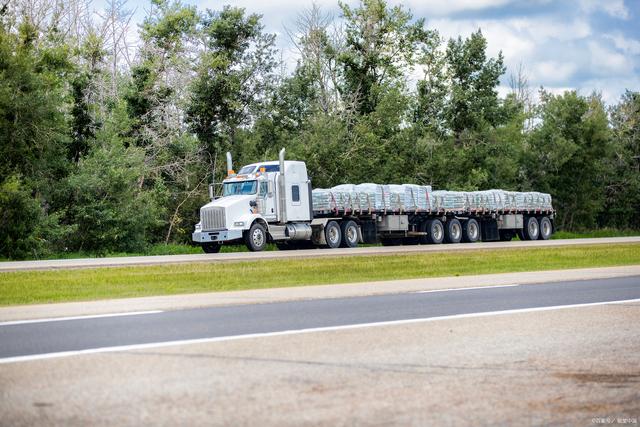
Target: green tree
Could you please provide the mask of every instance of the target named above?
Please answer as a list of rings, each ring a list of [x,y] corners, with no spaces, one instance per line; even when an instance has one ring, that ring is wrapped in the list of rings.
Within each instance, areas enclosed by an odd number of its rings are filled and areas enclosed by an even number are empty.
[[[630,227],[636,229],[640,229],[640,218],[638,214],[640,210],[640,92],[626,91],[618,104],[611,109],[612,145],[612,155],[610,159],[611,174],[606,185],[606,207],[601,218],[601,224],[622,228]]]
[[[479,29],[464,41],[461,37],[449,41],[446,52],[446,60],[450,85],[450,95],[446,108],[446,115],[449,129],[458,137],[465,130],[475,131],[481,129],[485,126],[496,126],[502,123],[502,112],[496,89],[499,83],[499,78],[505,71],[501,52],[497,58],[487,58],[486,53],[487,42]]]
[[[339,52],[338,61],[343,73],[341,88],[344,97],[360,114],[366,114],[375,110],[385,88],[404,83],[408,73],[417,62],[421,52],[433,50],[438,40],[436,33],[425,28],[424,19],[419,19],[413,22],[411,13],[400,6],[389,8],[384,0],[363,0],[357,8],[352,8],[344,3],[340,3],[345,25],[345,35],[344,48]]]
[[[602,101],[598,96],[582,97],[572,90],[561,95],[554,95],[541,90],[540,125],[530,135],[524,160],[524,164],[531,188],[551,193],[554,198],[554,206],[558,211],[557,221],[560,227],[568,229],[591,228],[595,226],[598,213],[602,211],[605,201],[605,180],[608,173],[605,160],[611,153],[611,134],[605,109]]]
[[[276,63],[274,57],[274,35],[264,33],[259,14],[246,15],[244,9],[225,6],[221,12],[208,11],[202,22],[205,49],[200,55],[196,78],[191,87],[191,100],[186,111],[188,122],[212,158],[221,157],[221,153],[230,148],[235,139],[236,133],[242,126],[251,123],[259,109],[267,101]]]

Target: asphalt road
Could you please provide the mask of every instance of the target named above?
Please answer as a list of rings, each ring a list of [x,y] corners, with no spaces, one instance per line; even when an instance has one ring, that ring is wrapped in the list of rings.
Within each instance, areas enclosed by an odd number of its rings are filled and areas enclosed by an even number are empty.
[[[460,251],[467,250],[542,247],[627,243],[640,243],[640,236],[629,237],[574,239],[498,242],[487,242],[433,245],[420,245],[389,247],[368,247],[328,249],[317,249],[290,251],[274,251],[251,253],[245,252],[210,254],[147,256],[48,260],[38,261],[10,261],[0,262],[0,272],[31,270],[74,268],[116,267],[128,266],[173,264],[205,262],[230,262],[275,259],[304,258],[346,256],[387,255],[410,253],[422,253]]]
[[[317,300],[180,310],[148,314],[66,320],[0,324],[0,362],[16,361],[25,356],[36,358],[57,353],[130,346],[149,345],[217,339],[324,328],[336,328],[416,320],[502,311],[633,300],[640,299],[640,276],[620,278],[550,283],[545,284],[497,287],[349,298]]]

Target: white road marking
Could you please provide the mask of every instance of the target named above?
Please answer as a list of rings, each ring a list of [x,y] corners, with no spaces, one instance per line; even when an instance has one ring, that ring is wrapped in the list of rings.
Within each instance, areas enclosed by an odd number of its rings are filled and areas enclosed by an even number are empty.
[[[0,364],[2,364],[56,358],[99,353],[117,352],[195,344],[220,342],[247,339],[292,335],[310,333],[336,331],[372,327],[388,326],[428,322],[444,320],[494,316],[498,315],[522,313],[584,307],[590,307],[611,304],[619,304],[635,302],[640,302],[640,298],[632,299],[602,302],[527,308],[487,312],[461,314],[427,318],[410,319],[327,327],[323,327],[262,333],[206,338],[126,345],[80,350],[10,357],[0,359]]]
[[[439,289],[435,290],[416,291],[413,293],[433,293],[440,292],[461,291],[479,289],[492,289],[497,288],[516,287],[521,285],[519,284],[510,284],[508,285],[483,286],[472,287],[454,288]]]
[[[62,321],[75,320],[80,320],[98,318],[118,317],[123,316],[129,316],[151,314],[162,313],[162,310],[152,310],[150,311],[124,312],[120,313],[113,313],[94,315],[78,316],[68,317],[46,318],[39,319],[21,320],[14,321],[0,322],[0,327],[5,326],[25,324],[36,323],[42,323]]]

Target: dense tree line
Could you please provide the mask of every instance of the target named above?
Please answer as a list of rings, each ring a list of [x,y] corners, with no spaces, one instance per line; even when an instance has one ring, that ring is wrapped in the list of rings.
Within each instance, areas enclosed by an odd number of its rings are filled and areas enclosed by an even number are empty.
[[[202,11],[174,0],[151,0],[149,14],[138,29],[140,42],[135,50],[126,44],[132,16],[124,0],[111,0],[105,15],[92,14],[90,0],[68,0],[64,2],[13,0],[0,5],[0,256],[22,258],[62,251],[135,251],[155,242],[188,242],[209,182],[223,178],[225,151],[233,151],[237,164],[275,158],[280,147],[287,147],[290,157],[307,161],[315,188],[350,182],[411,182],[449,189],[532,189],[552,193],[558,213],[557,226],[567,229],[603,227],[640,228],[640,93],[628,91],[615,106],[606,106],[597,93],[586,95],[570,91],[557,96],[540,89],[537,103],[521,69],[511,78],[512,90],[505,98],[498,95],[499,80],[506,72],[502,56],[488,58],[486,41],[480,30],[466,38],[445,40],[404,8],[388,6],[383,0],[364,0],[355,8],[340,3],[341,15],[334,19],[315,6],[299,16],[289,35],[299,54],[295,68],[288,73],[275,46],[275,35],[266,33],[259,17],[234,7]]]

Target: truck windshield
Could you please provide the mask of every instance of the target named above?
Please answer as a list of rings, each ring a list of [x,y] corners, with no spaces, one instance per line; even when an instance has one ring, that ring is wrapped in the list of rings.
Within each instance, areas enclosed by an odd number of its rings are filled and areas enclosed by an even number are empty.
[[[223,196],[240,195],[251,195],[256,194],[257,184],[255,180],[249,181],[243,181],[227,183],[224,183],[223,188]]]

